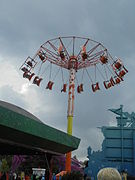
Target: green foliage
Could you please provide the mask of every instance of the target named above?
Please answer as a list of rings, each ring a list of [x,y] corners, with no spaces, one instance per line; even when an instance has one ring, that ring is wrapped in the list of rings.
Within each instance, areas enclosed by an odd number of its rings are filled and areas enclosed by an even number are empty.
[[[10,166],[8,168],[10,169],[12,165],[12,161],[13,155],[0,155],[0,162],[1,160],[1,163],[4,158],[7,162],[7,166]],[[1,170],[1,166],[0,168]]]
[[[9,166],[6,159],[2,159],[2,163],[0,169],[1,172],[8,172],[9,170]]]
[[[78,170],[77,172],[73,172],[65,174],[62,178],[62,180],[83,180],[83,176]]]

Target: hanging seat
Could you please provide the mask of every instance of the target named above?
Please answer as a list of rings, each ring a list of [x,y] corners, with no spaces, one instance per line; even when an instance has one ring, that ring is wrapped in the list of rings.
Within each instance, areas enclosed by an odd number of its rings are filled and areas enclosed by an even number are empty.
[[[33,81],[33,84],[36,84],[38,87],[43,79],[38,77],[39,76],[36,76]]]
[[[115,63],[115,64],[112,65],[113,68],[118,77],[122,80],[124,79],[122,79],[128,71],[124,66],[119,58]],[[118,81],[119,83],[119,80]]]
[[[63,84],[63,89],[62,87],[61,92],[66,92],[67,86],[67,84]]]
[[[96,84],[92,84],[92,91],[95,92],[98,90],[100,90],[99,83],[97,82]]]
[[[124,66],[119,58],[113,65],[115,71],[116,72],[117,72],[117,75],[119,71],[119,75],[117,76],[123,77],[128,71]],[[116,70],[117,70],[117,71],[116,71]]]
[[[23,77],[24,78],[26,78],[30,81],[35,74],[30,72],[24,72]]]
[[[88,56],[86,52],[86,46],[83,46],[82,49],[81,54],[83,62],[84,61],[88,58]]]
[[[83,91],[83,84],[80,84],[80,89],[82,93]]]
[[[33,65],[32,61],[27,61],[27,65],[31,67],[33,67]]]
[[[78,94],[79,93],[83,92],[83,84],[79,84],[81,85],[78,85],[77,90]]]
[[[60,51],[59,53],[62,60],[65,60],[65,55],[63,51]]]
[[[21,70],[24,72],[28,72],[28,69],[26,67],[22,67]]]
[[[121,70],[119,73],[119,78],[121,78],[127,73],[123,70]]]
[[[111,77],[110,80],[108,80],[103,82],[106,89],[108,89],[115,85],[115,84],[119,83],[119,78],[118,77],[113,77],[115,78]],[[118,78],[118,80],[116,79]]]
[[[124,76],[128,71],[123,65],[123,69],[120,71],[118,76],[120,77],[118,78],[123,78]]]
[[[121,79],[118,77],[115,78],[115,83],[118,84],[121,82]]]
[[[106,89],[108,89],[112,87],[113,86],[111,82],[109,81],[105,81],[103,82]]]
[[[114,67],[119,70],[120,70],[121,66],[122,68],[122,63],[120,59],[119,59],[114,63]]]
[[[106,64],[108,62],[108,58],[105,56],[100,56],[100,62],[101,60],[102,64]]]
[[[46,87],[46,89],[52,90],[52,87],[54,83],[55,82],[49,81]]]
[[[82,56],[82,60],[85,61],[88,57],[87,53],[84,53],[84,52],[80,55]]]
[[[41,50],[40,52],[39,50],[38,55],[42,62],[43,61],[45,60],[45,52],[44,54]]]
[[[28,56],[25,62],[25,64],[27,67],[27,68],[31,69],[36,65],[36,61],[29,56]]]
[[[112,84],[113,87],[115,84],[115,82],[112,76],[110,79],[110,83]]]
[[[65,55],[63,49],[63,45],[61,43],[58,49],[58,52],[60,56],[61,59],[64,60],[65,60]]]
[[[80,93],[81,93],[81,89],[80,86],[77,86],[77,92]]]

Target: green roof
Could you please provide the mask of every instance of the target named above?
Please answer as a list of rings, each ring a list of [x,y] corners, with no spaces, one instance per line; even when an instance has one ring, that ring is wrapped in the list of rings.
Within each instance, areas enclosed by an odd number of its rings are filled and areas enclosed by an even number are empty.
[[[0,142],[5,144],[7,148],[7,144],[14,145],[26,148],[31,149],[38,151],[51,151],[57,153],[62,153],[64,154],[70,151],[72,151],[78,148],[80,141],[81,140],[73,136],[71,136],[66,133],[51,127],[45,124],[33,115],[26,111],[14,105],[1,101],[0,102]],[[6,151],[6,149],[3,150]]]

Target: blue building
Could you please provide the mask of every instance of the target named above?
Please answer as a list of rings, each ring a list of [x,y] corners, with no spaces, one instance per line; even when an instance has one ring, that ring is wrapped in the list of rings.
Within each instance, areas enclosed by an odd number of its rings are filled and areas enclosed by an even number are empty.
[[[119,172],[121,172],[125,171],[129,174],[135,176],[135,114],[133,111],[130,115],[128,112],[123,112],[123,106],[121,105],[119,109],[108,109],[112,112],[116,114],[117,126],[106,127],[106,126],[101,127],[101,130],[104,136],[104,139],[102,145],[102,151],[95,151],[97,152],[92,151],[91,147],[88,147],[88,156],[89,160],[88,163],[88,167],[85,168],[85,174],[92,177],[96,177],[97,173],[101,168],[106,167],[113,167],[117,168]]]

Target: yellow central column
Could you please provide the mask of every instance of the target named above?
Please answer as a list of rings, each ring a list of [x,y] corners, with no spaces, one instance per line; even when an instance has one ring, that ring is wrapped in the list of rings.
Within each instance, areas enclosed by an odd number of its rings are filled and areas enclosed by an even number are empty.
[[[68,122],[67,133],[71,135],[72,135],[72,130],[73,120],[73,116],[68,116]]]
[[[66,171],[69,172],[71,171],[71,152],[70,152],[66,154]],[[71,135],[72,135],[72,128],[73,120],[73,116],[68,116],[68,122],[67,133]]]

